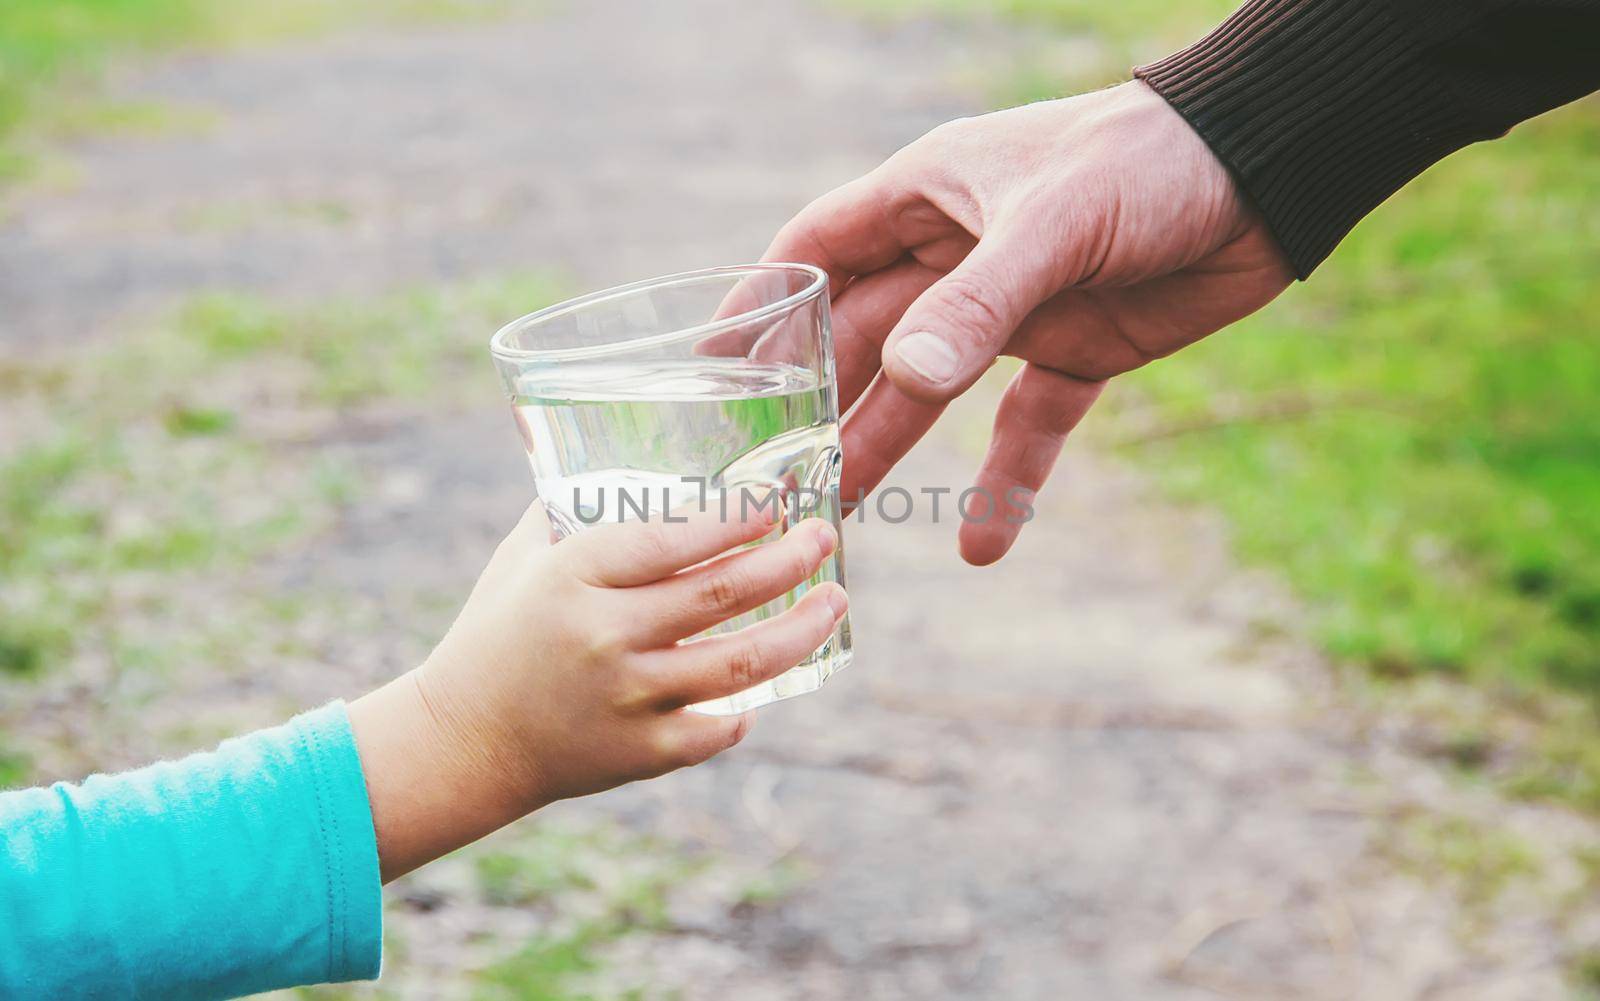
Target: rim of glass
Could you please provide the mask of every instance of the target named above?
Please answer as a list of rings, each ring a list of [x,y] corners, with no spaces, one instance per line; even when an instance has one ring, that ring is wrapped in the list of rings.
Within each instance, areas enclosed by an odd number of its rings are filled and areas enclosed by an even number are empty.
[[[828,280],[825,270],[809,264],[774,262],[704,268],[620,285],[582,295],[524,315],[502,326],[490,339],[490,351],[495,357],[510,360],[567,360],[622,353],[670,344],[680,340],[695,338],[755,321],[790,310],[820,295],[827,288]],[[691,326],[603,344],[558,348],[525,348],[509,346],[510,337],[529,328],[556,318],[646,290],[692,284],[709,278],[752,274],[760,272],[788,272],[810,275],[810,281],[801,289],[775,301],[735,315]]]

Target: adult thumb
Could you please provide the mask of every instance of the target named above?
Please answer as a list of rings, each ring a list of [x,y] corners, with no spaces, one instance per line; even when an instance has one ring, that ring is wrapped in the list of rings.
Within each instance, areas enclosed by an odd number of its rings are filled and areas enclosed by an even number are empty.
[[[924,403],[946,402],[961,394],[984,373],[1028,314],[1054,292],[1047,270],[1032,263],[1036,254],[1021,240],[989,235],[982,239],[959,265],[912,302],[885,341],[882,356],[883,369],[897,388],[907,396]]]

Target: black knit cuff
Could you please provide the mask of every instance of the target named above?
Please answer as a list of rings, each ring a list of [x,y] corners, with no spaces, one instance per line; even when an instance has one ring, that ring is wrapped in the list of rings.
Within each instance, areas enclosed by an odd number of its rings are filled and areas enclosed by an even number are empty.
[[[1183,116],[1231,170],[1256,205],[1300,278],[1305,279],[1362,217],[1431,164],[1483,135],[1469,123],[1455,97],[1429,73],[1413,36],[1390,16],[1384,0],[1249,0],[1209,36],[1185,50],[1133,71]]]

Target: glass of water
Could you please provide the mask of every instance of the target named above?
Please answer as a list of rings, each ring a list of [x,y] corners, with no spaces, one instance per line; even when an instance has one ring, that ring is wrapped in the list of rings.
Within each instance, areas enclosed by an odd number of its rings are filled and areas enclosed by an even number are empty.
[[[566,536],[591,525],[648,516],[694,504],[736,515],[735,505],[783,501],[787,508],[779,532],[810,516],[824,517],[840,528],[839,476],[842,463],[826,275],[814,267],[789,264],[763,264],[694,271],[600,291],[526,315],[495,333],[490,348],[511,402],[540,496],[558,535]],[[691,707],[708,714],[732,714],[815,690],[852,658],[848,615],[820,648],[786,674],[736,695]],[[780,614],[821,581],[845,579],[841,545],[810,581],[773,602],[707,631],[725,633]]]

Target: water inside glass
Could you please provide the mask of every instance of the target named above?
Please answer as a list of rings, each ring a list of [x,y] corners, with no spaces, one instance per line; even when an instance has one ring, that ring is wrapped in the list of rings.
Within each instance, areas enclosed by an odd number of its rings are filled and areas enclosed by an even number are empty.
[[[788,504],[780,532],[807,517],[825,517],[840,527],[838,488],[841,463],[836,395],[826,317],[825,294],[794,306],[821,312],[814,321],[781,320],[788,334],[822,339],[813,351],[780,350],[750,351],[757,357],[702,354],[706,340],[691,341],[686,350],[662,350],[658,337],[645,358],[632,358],[627,351],[608,350],[591,359],[569,350],[552,360],[533,352],[509,365],[496,349],[539,494],[558,533],[571,534],[590,525],[678,509],[687,504],[719,506],[764,502],[776,491]],[[733,714],[816,689],[851,659],[851,640],[848,616],[820,648],[784,675],[739,694],[691,707],[710,714]],[[836,550],[813,578],[777,600],[711,629],[707,634],[734,631],[779,614],[824,580],[843,581],[842,550]],[[767,334],[774,329],[771,315],[762,320]],[[728,323],[717,326],[726,344]]]

